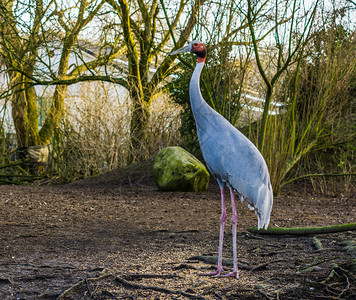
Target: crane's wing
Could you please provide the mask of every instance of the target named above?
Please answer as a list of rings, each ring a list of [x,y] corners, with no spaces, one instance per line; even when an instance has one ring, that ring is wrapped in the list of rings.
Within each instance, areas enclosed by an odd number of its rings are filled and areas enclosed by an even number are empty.
[[[213,175],[234,188],[239,194],[241,199],[248,203],[250,207],[254,208],[258,219],[258,228],[264,227],[268,228],[273,201],[273,193],[267,166],[261,154],[251,141],[248,139],[224,118],[214,111],[210,113],[208,117],[204,118],[204,125],[200,127],[197,121],[198,135],[202,153],[210,171]],[[208,122],[209,126],[205,126]]]

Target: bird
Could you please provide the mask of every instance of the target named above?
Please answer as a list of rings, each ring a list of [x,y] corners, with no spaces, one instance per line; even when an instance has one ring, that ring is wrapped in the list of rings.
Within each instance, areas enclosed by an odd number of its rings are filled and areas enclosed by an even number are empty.
[[[183,47],[170,53],[170,55],[175,55],[186,52],[194,53],[197,57],[197,62],[191,78],[189,87],[190,103],[195,121],[196,125],[198,138],[202,154],[208,169],[219,185],[221,197],[221,208],[218,257],[217,271],[199,274],[208,276],[221,277],[239,277],[237,261],[236,233],[237,229],[237,213],[235,199],[235,191],[241,201],[246,202],[249,208],[255,211],[258,218],[258,229],[263,228],[267,229],[269,225],[273,202],[273,192],[268,168],[262,155],[253,143],[235,127],[230,123],[221,115],[208,105],[202,96],[200,89],[200,77],[207,55],[207,49],[204,43],[198,40],[194,40]],[[224,230],[227,218],[225,199],[225,186],[229,189],[230,193],[232,212],[231,222],[232,226],[233,258],[233,271],[225,275],[222,265],[222,257]]]

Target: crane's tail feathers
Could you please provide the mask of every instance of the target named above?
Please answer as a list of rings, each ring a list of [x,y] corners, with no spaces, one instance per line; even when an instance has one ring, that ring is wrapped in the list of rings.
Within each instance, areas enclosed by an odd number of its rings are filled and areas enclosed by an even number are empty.
[[[267,229],[270,221],[270,217],[273,203],[273,193],[271,185],[266,186],[264,183],[260,187],[251,189],[246,191],[246,194],[251,196],[250,197],[246,196],[241,193],[239,194],[240,200],[246,202],[251,210],[255,209],[255,212],[258,217],[258,229],[263,228]]]
[[[255,211],[255,212],[258,217],[258,229],[262,228],[267,229],[270,221],[270,217],[273,203],[273,193],[271,184],[267,185],[269,186],[263,185],[261,186],[258,191],[257,196],[257,200],[255,204],[254,203]]]

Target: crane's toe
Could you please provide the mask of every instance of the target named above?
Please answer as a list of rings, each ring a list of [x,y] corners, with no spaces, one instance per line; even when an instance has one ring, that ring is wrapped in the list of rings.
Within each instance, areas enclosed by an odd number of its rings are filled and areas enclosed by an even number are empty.
[[[216,269],[218,270],[211,272],[198,274],[201,276],[206,276],[221,277],[236,277],[237,280],[239,278],[237,270],[230,273],[222,275],[223,269]]]
[[[233,271],[233,272],[223,275],[219,275],[218,277],[236,277],[237,280],[239,278],[238,273],[237,271]]]
[[[204,273],[199,274],[199,275],[204,276],[212,276],[217,277],[221,276],[221,274],[223,271],[222,267],[221,269],[217,269],[217,270],[212,272]]]

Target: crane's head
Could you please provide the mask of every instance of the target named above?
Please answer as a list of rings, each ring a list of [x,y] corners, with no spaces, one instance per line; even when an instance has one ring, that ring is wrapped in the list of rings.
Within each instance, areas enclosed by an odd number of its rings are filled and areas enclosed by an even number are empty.
[[[170,53],[170,55],[173,55],[185,52],[189,52],[193,53],[197,55],[197,61],[198,63],[203,62],[205,62],[207,52],[206,49],[205,44],[200,41],[194,40],[187,45],[181,48]]]

